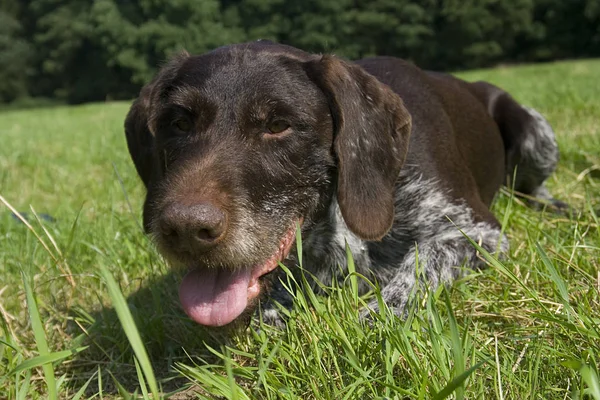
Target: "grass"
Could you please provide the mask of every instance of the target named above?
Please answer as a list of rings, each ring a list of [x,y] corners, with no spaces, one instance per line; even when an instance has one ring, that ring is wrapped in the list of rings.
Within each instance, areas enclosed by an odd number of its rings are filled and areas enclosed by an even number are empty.
[[[503,223],[511,243],[510,257],[502,262],[489,257],[490,268],[466,277],[447,290],[419,290],[420,305],[403,321],[391,317],[384,308],[367,323],[358,318],[357,307],[365,302],[354,294],[359,276],[351,275],[342,287],[327,288],[329,297],[316,297],[310,290],[298,297],[287,328],[281,330],[254,322],[244,334],[225,340],[217,333],[204,331],[182,315],[177,299],[178,275],[169,269],[143,234],[139,223],[143,191],[127,152],[121,125],[129,104],[117,103],[1,112],[0,123],[0,263],[0,399],[69,398],[156,398],[307,399],[440,399],[444,398],[551,399],[600,399],[600,231],[597,211],[600,201],[600,60],[587,60],[476,71],[460,74],[469,80],[486,79],[508,89],[518,100],[545,113],[557,132],[562,158],[556,175],[548,183],[553,194],[577,207],[579,214],[570,218],[530,210],[505,191],[498,198],[493,209]],[[28,213],[29,226],[13,218],[8,206]],[[305,285],[289,280],[288,285]]]

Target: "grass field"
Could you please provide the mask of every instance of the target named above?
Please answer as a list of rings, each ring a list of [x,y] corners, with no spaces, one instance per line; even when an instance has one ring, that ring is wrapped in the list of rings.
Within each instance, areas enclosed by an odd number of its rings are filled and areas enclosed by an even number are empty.
[[[171,398],[292,399],[583,399],[600,399],[600,244],[599,214],[600,200],[600,61],[592,60],[467,72],[460,75],[470,80],[485,79],[502,86],[523,103],[543,112],[556,130],[562,155],[557,174],[548,181],[553,195],[574,205],[580,213],[571,218],[530,210],[505,191],[498,197],[493,209],[505,226],[511,244],[510,257],[502,262],[491,260],[490,269],[468,276],[449,289],[430,293],[423,287],[421,306],[404,322],[381,313],[371,325],[358,320],[353,277],[344,288],[330,288],[331,297],[300,296],[285,331],[253,323],[246,333],[230,339],[226,348],[218,335],[206,333],[185,318],[177,301],[178,276],[171,272],[139,228],[143,189],[127,153],[122,126],[128,103],[118,103],[0,112],[0,240],[0,399],[75,398],[132,398],[174,394]],[[29,213],[31,228],[13,218],[8,205]],[[35,218],[35,213],[52,215],[53,221]]]

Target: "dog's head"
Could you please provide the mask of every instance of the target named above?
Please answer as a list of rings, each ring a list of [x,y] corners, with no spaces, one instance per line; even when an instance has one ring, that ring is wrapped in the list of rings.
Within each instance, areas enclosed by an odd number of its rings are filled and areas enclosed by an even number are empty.
[[[346,224],[357,236],[370,240],[380,239],[391,227],[394,211],[394,184],[406,154],[410,129],[410,117],[399,97],[358,66],[332,56],[315,56],[291,47],[262,42],[223,47],[201,56],[180,55],[167,64],[145,88],[132,106],[125,123],[128,146],[138,172],[147,188],[147,196],[144,208],[144,226],[167,259],[191,269],[180,286],[180,299],[187,314],[201,325],[223,326],[236,319],[253,304],[263,288],[262,278],[286,258],[294,241],[297,223],[307,230],[325,214],[332,197],[336,195]]]

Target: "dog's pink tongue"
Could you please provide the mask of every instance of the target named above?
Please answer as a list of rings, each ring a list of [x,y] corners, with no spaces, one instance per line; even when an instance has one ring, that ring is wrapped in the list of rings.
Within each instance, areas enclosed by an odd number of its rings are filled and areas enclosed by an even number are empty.
[[[225,325],[237,318],[246,308],[248,300],[248,291],[251,274],[251,268],[244,268],[236,271],[220,269],[195,269],[188,273],[184,278],[180,286],[179,295],[181,303],[187,315],[199,324],[210,326],[220,326]]]

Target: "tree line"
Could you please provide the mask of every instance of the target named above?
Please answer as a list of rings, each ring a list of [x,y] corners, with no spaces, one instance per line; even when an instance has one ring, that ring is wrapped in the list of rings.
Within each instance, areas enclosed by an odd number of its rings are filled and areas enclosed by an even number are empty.
[[[133,98],[164,61],[175,52],[185,49],[192,53],[201,53],[225,44],[260,39],[269,39],[299,47],[312,52],[331,52],[351,59],[374,55],[391,55],[408,59],[425,68],[445,71],[488,66],[503,62],[532,62],[563,58],[600,56],[600,0],[0,0],[0,104],[35,98],[44,98],[70,103]]]

